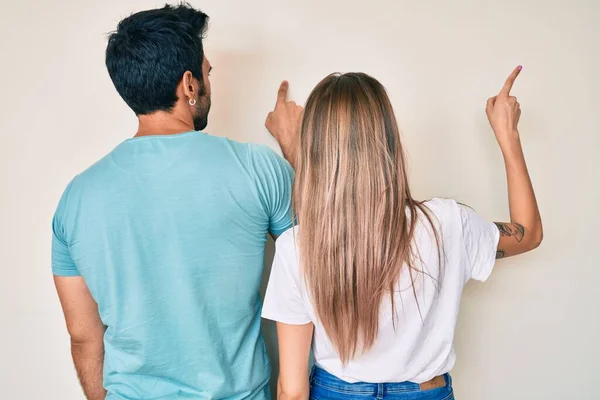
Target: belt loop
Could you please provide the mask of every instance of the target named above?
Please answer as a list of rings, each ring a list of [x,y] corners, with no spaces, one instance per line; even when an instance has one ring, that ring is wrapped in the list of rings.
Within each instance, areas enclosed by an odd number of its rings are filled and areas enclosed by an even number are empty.
[[[378,383],[377,386],[377,396],[376,394],[377,399],[383,399],[384,395],[384,384],[382,383]]]

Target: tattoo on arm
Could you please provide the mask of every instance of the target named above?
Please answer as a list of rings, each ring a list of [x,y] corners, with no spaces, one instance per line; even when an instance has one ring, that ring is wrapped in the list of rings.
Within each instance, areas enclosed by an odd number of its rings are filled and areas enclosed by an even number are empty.
[[[495,224],[499,230],[501,236],[510,236],[514,237],[516,241],[520,243],[523,239],[525,233],[525,229],[521,224],[517,223],[501,223],[495,222]]]
[[[519,243],[523,240],[525,233],[525,229],[521,224],[517,223],[501,223],[495,222],[501,236],[508,237],[512,237]],[[496,254],[496,259],[506,258],[507,252],[505,250],[498,248]]]

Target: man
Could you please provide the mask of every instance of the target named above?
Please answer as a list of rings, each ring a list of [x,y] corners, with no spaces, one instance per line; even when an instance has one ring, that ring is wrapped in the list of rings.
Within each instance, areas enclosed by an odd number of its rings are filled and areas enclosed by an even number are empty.
[[[137,133],[71,181],[61,198],[53,221],[52,270],[71,339],[72,356],[87,399],[269,399],[268,383],[270,368],[260,330],[260,289],[266,234],[277,235],[291,226],[290,195],[293,172],[289,164],[266,147],[241,143],[196,132],[206,127],[210,104],[210,63],[203,53],[202,38],[209,17],[187,5],[167,7],[140,12],[123,20],[109,39],[105,61],[115,88],[140,120]],[[268,129],[279,138],[288,138],[282,144],[285,155],[292,160],[291,141],[297,132],[302,108],[285,100],[287,82],[281,86],[276,108],[267,121]]]

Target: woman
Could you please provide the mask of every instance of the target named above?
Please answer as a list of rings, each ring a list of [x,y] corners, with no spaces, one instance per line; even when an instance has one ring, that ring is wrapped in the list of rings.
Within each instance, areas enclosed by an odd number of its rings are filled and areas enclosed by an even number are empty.
[[[469,208],[450,200],[436,199],[424,203],[413,200],[408,182],[405,156],[391,104],[383,86],[373,78],[359,73],[330,75],[318,84],[307,101],[299,141],[293,199],[299,227],[284,233],[277,241],[275,258],[263,309],[263,317],[277,321],[280,359],[278,399],[428,399],[454,399],[449,374],[456,360],[452,345],[462,289],[468,280],[487,280],[496,259],[520,254],[536,248],[542,240],[542,223],[521,147],[517,125],[521,108],[509,91],[522,68],[517,66],[497,96],[488,99],[486,112],[504,157],[507,174],[511,223],[488,223]],[[308,370],[311,341],[316,364],[310,376]]]

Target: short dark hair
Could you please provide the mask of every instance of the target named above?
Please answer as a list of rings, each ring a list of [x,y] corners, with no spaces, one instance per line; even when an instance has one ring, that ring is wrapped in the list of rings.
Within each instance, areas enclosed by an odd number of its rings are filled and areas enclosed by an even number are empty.
[[[134,112],[138,116],[158,111],[167,111],[173,108],[177,100],[176,89],[184,73],[188,71],[202,83],[202,65],[204,54],[202,40],[206,31],[209,16],[186,3],[174,6],[166,4],[163,8],[142,11],[131,15],[120,22],[116,31],[110,34],[106,51],[106,65],[110,76],[119,94]]]

